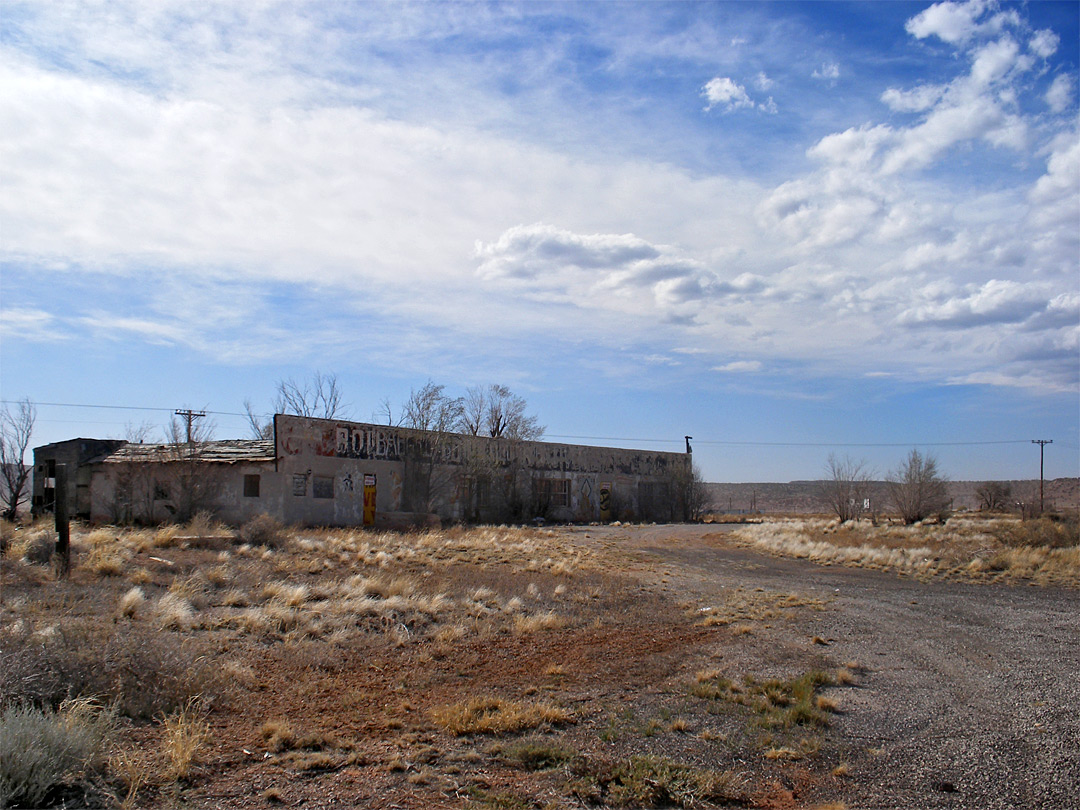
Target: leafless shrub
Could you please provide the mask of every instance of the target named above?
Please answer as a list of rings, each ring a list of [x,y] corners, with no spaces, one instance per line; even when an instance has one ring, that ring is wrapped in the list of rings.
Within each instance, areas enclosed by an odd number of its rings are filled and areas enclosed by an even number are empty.
[[[246,523],[237,530],[236,535],[237,541],[252,546],[276,549],[284,547],[289,536],[281,523],[270,515],[263,514],[257,516]]]
[[[54,709],[69,697],[96,696],[115,704],[119,713],[132,718],[145,719],[174,711],[198,695],[210,700],[223,694],[224,681],[220,670],[193,644],[178,644],[175,639],[135,626],[126,625],[123,629],[110,634],[102,633],[100,627],[86,621],[60,626],[46,637],[24,631],[4,633],[0,660],[0,701],[4,706],[25,704]]]
[[[951,502],[947,490],[947,480],[939,471],[936,458],[932,455],[924,456],[914,448],[902,463],[888,477],[890,497],[893,505],[906,525],[910,525],[932,517],[942,520],[947,515]]]
[[[821,483],[820,497],[822,502],[842,523],[858,519],[864,511],[864,503],[868,497],[871,474],[864,461],[856,461],[846,456],[842,458],[829,454],[826,464],[826,478]]]
[[[994,535],[1006,546],[1015,548],[1020,547],[1065,548],[1080,545],[1080,522],[1073,516],[1052,516],[1048,515],[1036,519],[1000,524],[993,531]]]

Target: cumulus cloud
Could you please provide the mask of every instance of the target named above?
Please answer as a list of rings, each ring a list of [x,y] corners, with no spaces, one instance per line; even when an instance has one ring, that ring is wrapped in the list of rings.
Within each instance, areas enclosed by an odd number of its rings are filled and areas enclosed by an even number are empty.
[[[944,380],[961,368],[984,374],[1003,357],[1059,356],[1076,338],[1080,147],[1074,125],[1052,117],[1076,103],[1073,77],[1038,64],[1058,43],[988,3],[939,3],[908,22],[913,37],[935,37],[956,47],[955,75],[887,89],[880,97],[884,119],[840,126],[804,149],[810,168],[785,175],[798,160],[776,160],[768,183],[707,168],[683,169],[641,153],[602,155],[538,137],[518,138],[461,119],[401,113],[410,92],[354,70],[356,81],[338,83],[312,53],[337,53],[340,43],[303,14],[288,16],[286,37],[265,19],[227,44],[228,21],[177,29],[174,6],[156,21],[157,5],[124,6],[138,19],[99,24],[77,71],[25,56],[7,40],[0,55],[0,137],[5,258],[28,259],[47,286],[58,277],[48,264],[56,256],[83,269],[93,283],[105,276],[143,287],[143,297],[109,310],[97,297],[65,314],[38,301],[3,313],[0,329],[42,333],[59,327],[194,347],[243,359],[292,347],[327,349],[325,308],[347,309],[340,351],[355,351],[355,312],[368,305],[393,314],[402,330],[385,344],[430,344],[432,326],[473,345],[482,338],[567,334],[623,345],[630,333],[641,336],[640,356],[664,357],[675,345],[698,365],[727,373],[763,371],[791,363],[863,370],[902,376],[914,369]],[[700,89],[709,110],[776,112],[768,92],[775,82],[756,64],[743,80],[719,75]],[[969,174],[978,174],[977,149],[1006,149],[1024,171],[971,184],[930,171],[964,149],[975,154]],[[270,306],[254,306],[239,319],[212,302],[242,300],[262,289],[304,307],[304,317],[252,339],[250,323],[288,318]],[[1041,371],[999,366],[994,373],[1034,386],[1064,379],[1059,358]],[[428,31],[421,13],[376,30],[374,40]],[[181,288],[205,278],[199,295],[169,294],[145,308],[161,280],[175,275]],[[294,34],[306,43],[303,69],[292,73],[280,57]],[[841,68],[826,62],[816,78],[834,82]],[[507,103],[472,87],[469,102]],[[1038,119],[1029,112],[1032,93],[1046,94]],[[79,26],[57,26],[58,43],[78,34]],[[432,77],[431,87],[455,88],[446,74]],[[1038,160],[1047,162],[1042,178],[1030,180]],[[126,30],[154,31],[138,43]],[[394,103],[374,102],[395,91]],[[243,289],[222,286],[237,277]]]
[[[1051,30],[1047,29],[1043,29],[1035,32],[1029,42],[1029,49],[1038,56],[1044,58],[1048,58],[1053,55],[1057,51],[1060,41],[1059,36]]]
[[[716,106],[721,105],[728,111],[744,107],[753,107],[754,103],[747,94],[744,87],[728,77],[715,77],[705,84],[702,90],[702,94],[709,103],[705,109],[709,110]]]
[[[980,29],[977,19],[983,15],[990,3],[981,0],[971,0],[966,3],[946,2],[936,3],[918,14],[906,23],[907,32],[918,39],[935,36],[947,43],[953,44],[964,43],[973,37]]]
[[[976,288],[969,288],[958,296],[938,296],[931,290],[920,291],[927,297],[938,299],[900,313],[896,322],[905,326],[966,327],[1019,323],[1047,310],[1051,305],[1046,298],[1045,291],[1038,286],[1011,281],[994,279]]]

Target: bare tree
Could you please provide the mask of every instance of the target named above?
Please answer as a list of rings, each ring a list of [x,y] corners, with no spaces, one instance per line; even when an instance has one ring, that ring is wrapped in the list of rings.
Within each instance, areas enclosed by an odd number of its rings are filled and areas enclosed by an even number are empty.
[[[505,438],[517,440],[539,440],[547,428],[539,423],[538,416],[526,414],[527,404],[525,399],[512,393],[505,385],[492,384],[485,387],[476,387],[468,389],[462,401],[462,412],[459,428],[461,432],[473,435],[485,435],[495,438]]]
[[[1007,510],[1012,494],[1012,487],[1009,482],[989,481],[982,484],[976,488],[975,493],[979,500],[981,510],[991,512]]]
[[[449,397],[445,392],[445,386],[436,384],[430,380],[418,390],[412,390],[408,399],[402,407],[400,426],[421,430],[434,431],[446,433],[453,432],[461,420],[463,404],[462,399]]]
[[[36,408],[27,397],[18,402],[14,414],[6,405],[0,415],[0,484],[5,518],[10,521],[16,521],[19,505],[29,477],[31,467],[24,463],[25,454],[28,447],[36,419]]]
[[[939,472],[936,458],[932,455],[923,456],[917,449],[913,449],[899,467],[888,476],[890,497],[894,507],[907,526],[935,515],[939,520],[945,516],[951,504],[947,489],[947,479]]]
[[[676,509],[676,515],[686,522],[692,522],[700,520],[710,505],[709,496],[700,468],[688,458],[686,464],[675,468],[672,477]]]
[[[291,378],[279,381],[274,406],[276,413],[294,414],[300,416],[328,419],[341,418],[342,412],[341,394],[336,374],[326,374],[316,371],[309,380],[299,383]]]
[[[126,441],[132,443],[141,444],[150,440],[155,433],[156,427],[153,422],[144,420],[138,423],[130,422],[126,422],[125,425],[122,438]]]
[[[842,523],[858,519],[864,511],[864,504],[869,495],[871,474],[864,460],[854,460],[847,456],[840,458],[834,454],[830,454],[825,464],[826,478],[821,482],[820,497],[827,509],[835,514]]]
[[[274,429],[272,419],[267,419],[262,415],[255,413],[253,406],[250,399],[245,399],[243,403],[252,439],[274,439],[273,433]]]
[[[456,428],[460,423],[462,412],[462,399],[447,396],[444,385],[437,385],[430,380],[418,390],[413,389],[401,410],[400,426],[428,432],[420,444],[419,459],[407,459],[405,473],[407,498],[419,511],[434,512],[438,504],[456,484],[456,475],[445,462]]]

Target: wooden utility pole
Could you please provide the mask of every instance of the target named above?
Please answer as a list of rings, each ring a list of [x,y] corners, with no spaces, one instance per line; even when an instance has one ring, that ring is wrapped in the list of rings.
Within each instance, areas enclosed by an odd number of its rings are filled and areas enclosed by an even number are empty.
[[[55,527],[57,534],[57,539],[55,547],[57,575],[61,578],[66,578],[70,571],[70,532],[68,508],[68,497],[66,477],[66,464],[57,464],[55,472],[54,490],[55,494],[54,509]]]
[[[193,419],[202,418],[206,416],[205,411],[193,411],[189,409],[177,409],[175,414],[184,418],[186,423],[186,438],[188,446],[192,444],[192,429]]]
[[[1053,442],[1053,440],[1032,440],[1032,443],[1040,445],[1040,516],[1043,512],[1044,508],[1044,453],[1045,445]]]

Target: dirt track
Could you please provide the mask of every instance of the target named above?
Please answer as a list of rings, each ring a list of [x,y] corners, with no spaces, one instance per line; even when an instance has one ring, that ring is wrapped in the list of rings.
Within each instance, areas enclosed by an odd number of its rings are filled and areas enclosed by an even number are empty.
[[[854,808],[1080,808],[1080,716],[1077,693],[1080,683],[1080,594],[1068,590],[1020,586],[968,585],[942,581],[925,583],[884,573],[766,557],[732,546],[713,526],[608,530],[679,574],[667,587],[705,595],[721,587],[794,589],[833,597],[829,609],[816,616],[812,632],[828,641],[827,651],[838,661],[856,660],[869,669],[859,689],[848,692],[833,726],[851,748],[856,779],[849,781],[844,800]],[[774,644],[805,647],[805,629],[791,625]]]

